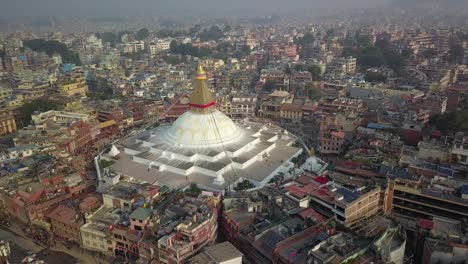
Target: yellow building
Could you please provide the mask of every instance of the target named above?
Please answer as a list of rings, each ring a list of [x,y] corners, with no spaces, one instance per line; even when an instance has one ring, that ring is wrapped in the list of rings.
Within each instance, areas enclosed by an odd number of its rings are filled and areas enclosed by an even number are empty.
[[[86,96],[86,95],[88,91],[88,87],[85,81],[85,76],[81,73],[77,73],[79,74],[74,74],[62,81],[58,84],[59,93],[64,96]]]
[[[0,102],[3,102],[7,100],[7,98],[13,94],[13,90],[9,88],[3,87],[0,86]]]
[[[5,102],[6,106],[6,107],[11,108],[16,108],[22,106],[24,102],[24,99],[22,94],[17,94],[10,100]]]
[[[0,136],[4,136],[12,133],[16,131],[17,130],[16,123],[14,117],[11,113],[4,112],[0,112]]]
[[[286,104],[281,105],[280,110],[280,115],[281,119],[297,121],[300,121],[302,118],[303,114],[302,107],[304,105],[300,104],[284,103]]]

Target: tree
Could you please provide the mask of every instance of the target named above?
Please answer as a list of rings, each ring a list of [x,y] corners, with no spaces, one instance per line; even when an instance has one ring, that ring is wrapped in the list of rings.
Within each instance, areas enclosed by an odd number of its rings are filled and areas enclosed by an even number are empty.
[[[105,78],[99,77],[94,80],[90,82],[89,83],[89,92],[88,97],[99,100],[108,100],[114,98],[114,92],[112,87],[108,80]]]
[[[429,49],[422,52],[421,56],[427,59],[429,59],[434,57],[439,53],[434,49]]]
[[[123,56],[130,59],[135,60],[141,60],[143,55],[145,54],[145,51],[143,50],[140,51],[131,53],[121,53],[121,56]]]
[[[179,45],[176,41],[172,41],[170,45],[170,49],[171,53],[176,54],[184,55],[188,55],[196,57],[207,57],[211,55],[212,54],[212,50],[208,48],[204,47],[200,48],[196,47],[189,43],[187,44],[181,44]]]
[[[223,37],[224,36],[223,31],[218,28],[220,27],[215,26],[211,26],[209,30],[205,29],[197,35],[203,41],[215,40],[216,41]]]
[[[224,32],[228,32],[232,30],[232,26],[228,24],[226,24],[223,29]]]
[[[292,72],[289,64],[286,64],[285,70],[285,74],[290,75]]]
[[[318,65],[313,65],[309,67],[308,70],[312,75],[312,79],[315,81],[319,81],[322,80],[322,70],[320,66]]]
[[[336,29],[332,28],[328,30],[327,29],[326,36],[329,37],[333,36],[334,32],[335,34]]]
[[[468,122],[466,122],[468,119],[468,111],[458,111],[454,112],[434,115],[430,119],[430,124],[435,125],[439,130],[444,131],[455,131],[468,132]]]
[[[23,43],[25,47],[27,47],[34,51],[44,52],[48,55],[51,56],[55,54],[59,54],[61,56],[64,63],[73,63],[77,65],[81,65],[81,62],[77,53],[73,52],[64,44],[54,40],[50,40],[50,41],[42,39],[35,39],[31,40],[28,40]]]
[[[195,26],[189,29],[189,34],[192,36],[196,35],[201,29],[201,25],[200,24],[196,24]]]
[[[321,99],[323,95],[321,90],[318,88],[312,83],[307,83],[305,86],[305,88],[307,95],[310,100],[317,101]]]
[[[313,43],[315,40],[315,38],[313,34],[311,33],[307,33],[302,37],[296,38],[294,41],[295,44],[302,46]]]
[[[134,33],[130,31],[121,31],[118,33],[118,38],[120,43],[121,41],[122,36]]]
[[[448,58],[451,63],[456,64],[454,63],[459,63],[463,57],[464,48],[460,45],[456,45],[452,47],[449,52],[449,58]]]
[[[120,43],[121,41],[121,40],[118,35],[114,34],[116,33],[109,32],[105,32],[101,34],[100,33],[96,33],[96,37],[100,38],[104,43],[110,43],[111,48],[112,47],[115,47],[117,43]]]
[[[24,104],[20,107],[18,109],[19,114],[18,119],[18,127],[21,128],[25,127],[29,125],[32,119],[31,120],[31,115],[35,112],[45,112],[51,110],[57,110],[58,108],[58,104],[53,101],[43,98],[39,98]]]
[[[236,187],[234,187],[234,190],[238,191],[247,190],[255,187],[255,185],[251,182],[248,180],[243,180],[241,183],[240,181]]]
[[[156,31],[156,36],[161,38],[176,37],[182,36],[186,34],[186,32],[184,31],[175,31],[167,29],[164,29],[157,32]]]
[[[138,31],[137,32],[135,36],[136,39],[138,40],[142,40],[146,39],[149,35],[149,30],[147,28],[143,28]]]
[[[263,86],[262,89],[264,91],[271,92],[275,90],[276,88],[276,82],[271,80],[267,80]]]
[[[176,53],[178,45],[177,41],[176,40],[172,40],[170,44],[170,49],[171,53]]]
[[[185,194],[195,197],[199,197],[197,196],[203,191],[196,185],[198,184],[192,183],[189,188],[185,191]]]
[[[357,61],[360,66],[367,67],[379,67],[384,66],[386,65],[386,61],[385,57],[383,53],[379,48],[375,47],[367,47],[360,51],[358,55],[357,56]]]
[[[172,65],[176,65],[181,63],[185,61],[184,60],[181,56],[175,55],[166,55],[168,56],[164,56],[163,59],[166,63],[168,63]]]
[[[380,73],[372,71],[367,71],[364,77],[367,82],[385,82],[387,78],[383,75]]]

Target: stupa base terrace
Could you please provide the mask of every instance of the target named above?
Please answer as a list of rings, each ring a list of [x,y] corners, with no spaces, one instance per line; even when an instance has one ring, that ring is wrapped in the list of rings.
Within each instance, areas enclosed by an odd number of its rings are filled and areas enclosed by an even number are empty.
[[[209,190],[220,191],[235,187],[240,180],[247,179],[257,186],[262,186],[269,182],[275,175],[286,174],[294,168],[291,159],[301,154],[302,148],[293,146],[295,138],[282,129],[276,126],[243,121],[236,124],[239,130],[238,139],[214,146],[203,147],[203,139],[193,138],[202,144],[195,147],[168,142],[167,137],[170,126],[162,126],[144,132],[117,145],[119,154],[114,157],[109,154],[104,154],[99,158],[115,161],[106,170],[133,180],[166,185],[172,188],[183,188],[194,182],[201,187]]]

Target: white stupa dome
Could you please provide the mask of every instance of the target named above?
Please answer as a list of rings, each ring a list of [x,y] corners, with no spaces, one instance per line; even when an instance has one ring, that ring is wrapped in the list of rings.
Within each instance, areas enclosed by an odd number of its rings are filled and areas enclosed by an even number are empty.
[[[242,132],[232,120],[224,114],[214,108],[213,110],[208,113],[203,113],[188,111],[179,117],[167,131],[166,136],[167,141],[178,146],[189,147],[203,147],[203,148],[220,146],[223,144],[227,144],[238,139],[241,136]]]
[[[198,67],[195,79],[195,86],[189,102],[191,109],[179,117],[167,131],[165,137],[167,141],[179,147],[190,147],[203,148],[218,147],[237,140],[242,135],[242,130],[228,117],[215,108],[215,102],[206,84],[206,74],[202,68]]]

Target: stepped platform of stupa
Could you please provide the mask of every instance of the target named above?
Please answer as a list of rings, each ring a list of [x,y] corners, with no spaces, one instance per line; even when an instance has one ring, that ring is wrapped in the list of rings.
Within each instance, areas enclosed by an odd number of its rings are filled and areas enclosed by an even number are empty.
[[[196,183],[208,189],[215,190],[222,190],[234,186],[239,180],[248,179],[258,186],[264,185],[274,176],[291,170],[293,166],[290,160],[301,153],[302,149],[293,146],[295,139],[285,131],[277,126],[243,121],[235,122],[215,108],[215,103],[207,86],[205,72],[199,66],[195,78],[195,85],[190,101],[191,110],[183,114],[171,125],[164,125],[142,133],[117,144],[118,152],[114,149],[113,153],[119,153],[115,163],[110,167],[112,171],[135,180],[168,185],[173,188],[180,188],[192,183]]]

